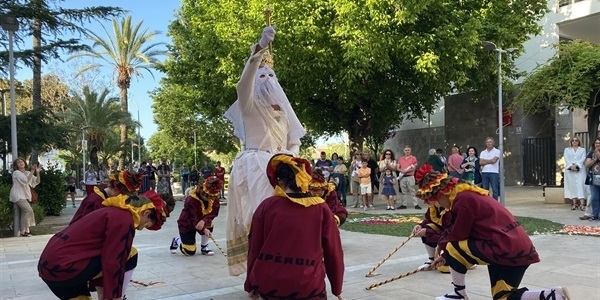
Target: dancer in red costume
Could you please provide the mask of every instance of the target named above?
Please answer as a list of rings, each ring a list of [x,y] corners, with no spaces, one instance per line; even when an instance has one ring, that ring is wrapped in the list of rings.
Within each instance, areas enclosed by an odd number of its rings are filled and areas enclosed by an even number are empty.
[[[326,274],[331,285],[332,293],[341,299],[344,269],[343,256],[340,234],[331,211],[322,198],[307,194],[311,168],[309,161],[283,154],[277,154],[272,157],[267,166],[267,175],[271,184],[275,187],[274,196],[265,199],[258,207],[253,216],[249,237],[248,272],[244,287],[251,299],[323,299],[327,297],[325,278]]]
[[[145,228],[152,230],[159,230],[169,214],[164,201],[142,197],[121,195],[109,198],[102,203],[105,208],[93,211],[82,218],[80,222],[70,225],[56,234],[51,238],[41,254],[38,266],[39,275],[49,287],[52,292],[60,299],[91,299],[90,290],[96,289],[98,293],[98,299],[122,299],[123,293],[123,284],[126,271],[133,269],[137,263],[137,255],[132,246],[135,230],[141,230]]]
[[[530,292],[527,288],[518,288],[526,270],[531,264],[539,262],[539,257],[530,239],[515,217],[503,206],[493,198],[487,195],[487,191],[448,175],[434,171],[430,165],[424,164],[418,171],[415,177],[418,187],[418,196],[429,204],[437,201],[440,207],[447,208],[454,217],[438,243],[435,258],[432,264],[434,268],[447,263],[450,267],[454,292],[436,298],[436,300],[458,299],[468,299],[465,284],[466,271],[474,265],[487,265],[490,278],[493,300],[506,299],[537,300],[542,299],[562,300],[570,298],[566,289],[561,287]]]
[[[130,195],[136,192],[141,185],[142,177],[143,175],[126,170],[110,175],[110,181],[107,188],[102,189],[96,185],[93,189],[93,193],[89,193],[83,200],[80,206],[74,215],[70,223],[71,225],[93,211],[103,207],[102,202],[108,198],[120,195]]]
[[[327,183],[321,169],[315,169],[312,174],[312,178],[309,183],[309,187],[310,193],[314,196],[323,198],[331,210],[334,215],[338,227],[342,225],[347,218],[348,214],[347,210],[343,206],[340,201],[335,190],[336,190],[336,185],[333,183]]]
[[[422,241],[425,246],[429,259],[428,261],[419,266],[419,269],[428,269],[434,261],[435,252],[438,242],[446,230],[452,219],[451,214],[448,209],[443,208],[438,205],[436,201],[429,204],[429,205],[422,222],[413,228],[412,235],[416,237],[421,237]],[[449,273],[449,267],[446,265],[438,267],[439,272]]]
[[[202,185],[198,185],[195,189],[191,190],[190,194],[186,199],[183,209],[178,220],[179,236],[173,238],[170,248],[171,253],[175,253],[178,247],[183,254],[187,256],[193,256],[196,252],[196,233],[199,233],[201,237],[201,255],[214,255],[214,252],[208,248],[208,242],[212,234],[214,227],[213,220],[218,216],[220,207],[219,199],[223,183],[217,176],[211,176],[206,179]]]

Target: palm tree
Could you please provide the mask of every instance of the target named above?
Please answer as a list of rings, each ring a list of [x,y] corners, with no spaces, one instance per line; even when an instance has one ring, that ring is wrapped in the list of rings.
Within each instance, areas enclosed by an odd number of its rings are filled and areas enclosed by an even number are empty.
[[[116,82],[120,90],[121,111],[128,112],[128,90],[133,76],[142,76],[140,71],[145,70],[153,77],[152,70],[160,63],[156,57],[163,56],[167,52],[156,48],[165,43],[149,43],[161,32],[155,31],[141,30],[142,20],[133,27],[131,21],[131,16],[127,16],[119,22],[117,19],[112,19],[113,33],[112,37],[104,27],[104,30],[108,38],[104,39],[95,33],[89,33],[92,35],[88,39],[93,42],[92,47],[70,57],[69,59],[80,57],[89,57],[102,60],[113,69],[113,74],[117,75]],[[123,144],[127,142],[127,125],[125,122],[121,124],[120,141]],[[86,71],[104,66],[98,63],[94,63],[84,66],[78,73],[80,74]],[[119,169],[123,169],[125,157],[125,151],[119,151]]]
[[[102,150],[107,140],[116,139],[117,132],[114,129],[123,124],[127,126],[134,126],[139,125],[131,117],[130,112],[120,110],[117,97],[108,97],[109,93],[108,89],[104,89],[100,94],[90,90],[87,86],[83,88],[82,95],[75,95],[72,99],[66,100],[64,104],[67,109],[61,114],[65,122],[70,128],[72,132],[79,132],[83,131],[88,142],[88,148],[90,152],[90,163],[96,167],[98,166],[98,152]]]

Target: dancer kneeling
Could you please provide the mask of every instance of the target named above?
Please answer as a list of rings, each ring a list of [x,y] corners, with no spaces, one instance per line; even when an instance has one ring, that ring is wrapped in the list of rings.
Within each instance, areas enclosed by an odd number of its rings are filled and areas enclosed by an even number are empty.
[[[336,184],[331,182],[327,183],[321,169],[315,169],[312,174],[312,178],[309,183],[309,187],[310,193],[314,196],[324,199],[328,206],[331,210],[333,214],[338,227],[342,225],[347,218],[348,214],[347,210],[343,206],[336,192]]]
[[[441,266],[447,262],[451,269],[453,292],[436,298],[436,300],[455,299],[468,299],[465,284],[465,279],[468,268],[475,264],[488,266],[493,299],[516,299],[529,300],[548,299],[561,300],[570,298],[566,289],[561,287],[534,291],[519,287],[526,270],[531,264],[539,262],[539,257],[529,237],[518,221],[506,208],[493,198],[487,195],[487,191],[449,176],[445,173],[436,172],[426,163],[418,171],[415,179],[418,185],[418,196],[428,204],[437,201],[441,207],[448,209],[453,216],[452,222],[439,242],[433,267]]]
[[[81,221],[70,225],[56,234],[51,238],[41,254],[38,265],[39,275],[57,297],[61,299],[91,299],[90,290],[97,290],[99,299],[122,299],[125,287],[124,278],[126,272],[136,267],[137,263],[137,253],[132,246],[135,233],[135,229],[140,230],[146,228],[152,230],[159,230],[169,214],[163,199],[154,201],[143,197],[121,195],[107,199],[102,203],[105,208],[96,210],[83,217]]]
[[[196,253],[196,233],[199,233],[201,237],[201,255],[214,255],[214,252],[208,248],[208,242],[214,228],[213,221],[218,215],[220,207],[219,199],[221,190],[223,183],[215,176],[211,176],[206,179],[202,185],[197,185],[186,199],[178,221],[179,232],[180,236],[173,238],[170,248],[171,253],[176,253],[178,247],[183,254],[190,257]]]
[[[271,184],[275,187],[274,196],[265,199],[258,207],[253,216],[248,240],[249,245],[247,269],[248,273],[243,289],[248,292],[251,299],[323,299],[327,298],[325,279],[326,274],[329,280],[333,294],[341,299],[344,269],[343,254],[339,231],[331,211],[322,198],[307,194],[311,168],[310,164],[307,160],[283,154],[272,156],[267,168],[267,175]]]
[[[426,212],[424,220],[413,228],[412,235],[416,237],[421,237],[422,241],[425,246],[429,258],[427,262],[423,263],[418,269],[423,270],[429,270],[434,260],[436,248],[440,239],[445,231],[447,226],[451,223],[451,215],[448,209],[439,206],[437,202],[430,203]],[[443,273],[450,273],[448,265],[443,265],[436,268]]]

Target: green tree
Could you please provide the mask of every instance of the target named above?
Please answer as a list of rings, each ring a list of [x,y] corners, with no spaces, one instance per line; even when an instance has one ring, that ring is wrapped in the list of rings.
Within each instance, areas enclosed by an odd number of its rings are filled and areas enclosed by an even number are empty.
[[[128,126],[134,126],[138,124],[131,117],[128,111],[123,112],[118,103],[119,99],[115,97],[109,97],[109,91],[106,89],[99,93],[92,91],[85,86],[81,95],[75,95],[72,100],[65,101],[64,105],[68,108],[61,115],[64,119],[65,124],[69,128],[71,133],[72,145],[77,145],[76,141],[81,138],[82,130],[88,143],[91,164],[98,168],[98,152],[102,150],[105,142],[111,134],[115,134],[115,132],[109,129],[125,124]],[[120,151],[123,151],[124,143],[121,143]]]
[[[132,77],[137,76],[142,76],[141,71],[146,71],[153,77],[152,71],[159,63],[158,58],[167,52],[158,48],[165,43],[154,43],[150,42],[161,32],[142,29],[143,20],[134,25],[131,20],[131,16],[127,16],[121,20],[113,19],[112,23],[113,35],[111,36],[106,29],[104,30],[107,36],[106,39],[95,33],[90,33],[90,40],[93,44],[91,48],[78,53],[68,59],[80,57],[88,57],[104,61],[105,65],[98,63],[93,63],[85,66],[78,72],[80,73],[105,66],[109,66],[117,74],[116,83],[120,90],[121,111],[128,112],[128,90],[130,86]],[[121,123],[120,142],[123,144],[127,142],[127,123]],[[123,169],[125,157],[125,151],[120,151],[118,168]]]
[[[293,1],[272,0],[273,19],[278,31],[274,44],[275,69],[282,85],[298,115],[308,128],[325,135],[332,135],[347,131],[353,148],[362,149],[366,137],[372,143],[377,142],[403,120],[422,117],[433,110],[439,98],[452,92],[495,91],[496,57],[481,49],[480,41],[489,40],[503,47],[518,47],[541,28],[536,23],[546,12],[546,0],[507,1],[451,0],[427,1],[373,1],[340,0]],[[161,109],[155,113],[161,127],[172,128],[167,122],[179,122],[183,118],[217,120],[236,97],[235,86],[249,52],[249,45],[258,41],[264,22],[264,1],[205,1],[201,6],[192,1],[184,1],[177,19],[170,25],[169,34],[174,39],[170,57],[163,69],[167,75],[153,98]],[[508,78],[515,76],[514,65],[506,59],[503,69]],[[160,114],[179,113],[179,120],[172,120]]]
[[[31,94],[33,108],[38,108],[42,106],[42,61],[47,63],[50,58],[58,59],[63,51],[71,52],[87,48],[87,46],[81,44],[80,39],[75,38],[63,39],[62,35],[77,33],[86,34],[85,24],[90,21],[107,18],[121,14],[122,10],[116,7],[98,6],[71,9],[62,7],[58,4],[65,0],[20,0],[6,1],[0,1],[0,10],[17,18],[20,24],[20,29],[15,34],[15,40],[21,50],[15,52],[15,58],[32,68],[33,73]],[[0,54],[0,72],[5,72],[8,60],[8,52],[3,50]],[[32,37],[32,44],[31,49],[25,48],[25,37]],[[37,152],[33,149],[31,161],[37,161]],[[2,44],[6,45],[6,35],[1,35]]]
[[[26,157],[31,154],[32,149],[39,149],[42,151],[48,151],[52,149],[59,149],[67,146],[67,138],[68,130],[59,120],[56,115],[49,108],[41,107],[26,112],[18,115],[16,119],[17,123],[18,149],[18,153],[14,156],[22,157]],[[11,149],[11,143],[10,116],[0,116],[0,140],[7,141],[8,145],[8,149]]]
[[[600,122],[600,45],[583,41],[562,42],[555,45],[556,53],[546,64],[540,66],[529,75],[523,82],[519,93],[514,101],[514,105],[524,107],[524,111],[531,114],[549,109],[555,109],[562,105],[571,110],[577,108],[587,110],[588,133],[591,142],[597,137],[598,129]]]

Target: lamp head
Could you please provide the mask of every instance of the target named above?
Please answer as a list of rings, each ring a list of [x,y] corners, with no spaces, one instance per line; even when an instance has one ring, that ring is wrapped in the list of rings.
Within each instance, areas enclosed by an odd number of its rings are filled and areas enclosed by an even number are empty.
[[[496,44],[492,42],[486,41],[482,41],[481,44],[483,48],[489,51],[495,51],[497,48]]]
[[[18,31],[19,27],[19,25],[18,21],[15,17],[8,15],[0,15],[0,25],[3,29],[7,31],[14,32]]]

